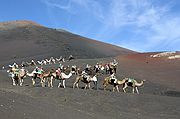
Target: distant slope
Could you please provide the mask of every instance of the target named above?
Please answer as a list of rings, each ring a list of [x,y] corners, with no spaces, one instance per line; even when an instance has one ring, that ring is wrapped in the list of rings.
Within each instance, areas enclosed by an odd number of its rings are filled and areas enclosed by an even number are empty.
[[[108,57],[126,54],[134,53],[133,51],[123,48],[105,43],[86,38],[63,30],[54,29],[45,27],[31,21],[24,20],[20,21],[16,20],[16,21],[5,22],[1,22],[0,25],[0,45],[1,49],[0,52],[1,58],[0,56],[0,61],[3,61],[15,59],[31,57],[32,58],[43,58],[52,56],[56,57],[63,56],[68,56],[71,54],[77,58],[97,58]]]

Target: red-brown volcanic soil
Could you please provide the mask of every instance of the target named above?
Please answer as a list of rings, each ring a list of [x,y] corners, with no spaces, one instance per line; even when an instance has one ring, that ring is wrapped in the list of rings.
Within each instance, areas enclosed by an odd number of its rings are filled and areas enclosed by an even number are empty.
[[[139,88],[140,95],[131,93],[132,89],[127,90],[128,93],[123,93],[120,85],[120,92],[111,92],[112,86],[108,86],[108,90],[104,91],[102,85],[102,81],[107,75],[98,76],[98,90],[83,90],[84,84],[80,81],[80,89],[73,89],[72,86],[76,76],[74,75],[66,81],[66,88],[57,88],[59,81],[54,79],[54,88],[47,88],[49,87],[42,88],[38,79],[37,84],[33,88],[31,80],[28,76],[25,78],[23,86],[12,86],[12,82],[7,73],[6,70],[0,70],[0,119],[58,119],[62,118],[71,119],[96,119],[94,118],[103,119],[162,119],[180,119],[180,86],[179,88],[180,80],[180,59],[170,60],[167,57],[155,58],[149,56],[158,53],[138,53],[122,48],[82,37],[65,31],[60,31],[55,29],[51,29],[37,25],[27,25],[29,21],[25,21],[26,25],[9,25],[6,27],[0,30],[0,45],[1,49],[0,54],[0,66],[5,65],[6,66],[10,63],[16,62],[29,61],[33,58],[35,61],[39,59],[61,56],[67,56],[70,54],[76,55],[76,59],[63,63],[65,66],[70,65],[70,66],[75,64],[84,68],[87,63],[93,65],[97,63],[107,63],[111,61],[115,58],[119,62],[116,76],[119,80],[125,77],[135,78],[139,81],[146,79],[145,84]],[[57,68],[58,64],[44,66],[45,69]],[[30,72],[35,68],[33,67],[25,67]]]
[[[179,78],[180,74],[180,69],[179,65],[180,63],[180,59],[173,59],[171,60],[166,57],[154,58],[150,57],[150,55],[155,54],[157,53],[139,53],[137,54],[128,55],[124,57],[117,57],[119,58],[120,66],[119,68],[121,69],[124,75],[132,76],[134,77],[137,75],[139,79],[144,79],[148,81],[166,86],[170,88],[174,88],[176,90],[180,91],[180,86],[179,88],[180,80]],[[179,54],[178,52],[177,54]]]

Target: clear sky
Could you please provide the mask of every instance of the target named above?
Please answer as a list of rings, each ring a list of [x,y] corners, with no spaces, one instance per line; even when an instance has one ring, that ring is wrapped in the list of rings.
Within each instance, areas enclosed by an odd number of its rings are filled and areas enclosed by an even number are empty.
[[[66,30],[86,37],[121,46],[130,49],[142,52],[153,51],[180,51],[180,0],[0,0],[0,21],[19,20],[31,20],[38,23],[48,27],[55,28],[61,28]]]

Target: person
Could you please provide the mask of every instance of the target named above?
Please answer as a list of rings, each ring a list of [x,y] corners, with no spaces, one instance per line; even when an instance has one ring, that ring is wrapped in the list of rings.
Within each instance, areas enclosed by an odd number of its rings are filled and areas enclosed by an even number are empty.
[[[95,90],[97,90],[98,89],[97,84],[97,80],[98,80],[96,75],[93,76],[94,86]]]
[[[77,71],[76,73],[77,69],[76,65],[73,65],[71,70],[72,70],[73,73],[77,74]]]
[[[19,72],[19,68],[17,64],[15,62],[12,66],[12,70],[15,76],[18,76]]]
[[[40,77],[40,75],[44,72],[43,67],[39,68],[37,65],[36,68],[34,70],[35,72],[33,73],[37,74],[38,77]]]
[[[95,66],[95,72],[98,73],[100,69],[100,66],[98,62]]]
[[[83,70],[82,73],[82,77],[85,79],[87,79],[87,74],[85,70]]]
[[[61,70],[59,66],[57,70],[56,68],[56,79],[59,79],[61,75]]]
[[[114,65],[118,65],[118,61],[117,63],[116,59],[114,59],[113,62]]]
[[[21,64],[22,67],[25,67],[25,63],[24,60]]]
[[[59,69],[60,67],[61,71],[64,69],[64,65],[60,64],[59,65]]]
[[[110,70],[109,64],[105,64],[106,75],[107,74],[109,74]]]
[[[69,61],[75,58],[71,55],[69,57]]]
[[[15,62],[13,65],[14,68],[18,68],[18,66]]]
[[[111,82],[115,84],[116,82],[117,84],[117,80],[115,74],[116,73],[114,73],[110,75],[110,78]]]
[[[85,70],[85,71],[89,71],[90,70],[90,66],[91,65],[87,64]]]

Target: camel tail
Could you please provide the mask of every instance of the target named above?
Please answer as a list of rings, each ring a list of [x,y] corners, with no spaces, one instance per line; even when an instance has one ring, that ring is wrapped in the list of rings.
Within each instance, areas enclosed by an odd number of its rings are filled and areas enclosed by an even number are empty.
[[[104,86],[106,84],[106,80],[104,78],[103,83]]]

